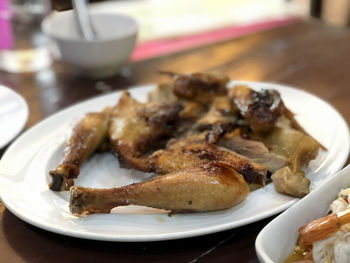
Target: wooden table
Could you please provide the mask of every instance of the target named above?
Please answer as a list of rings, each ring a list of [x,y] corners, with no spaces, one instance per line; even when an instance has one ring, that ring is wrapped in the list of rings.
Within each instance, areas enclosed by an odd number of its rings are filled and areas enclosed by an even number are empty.
[[[233,79],[276,82],[298,87],[313,93],[333,105],[350,124],[350,29],[328,27],[315,21],[301,22],[232,40],[142,62],[134,63],[123,69],[121,75],[101,81],[91,80],[73,75],[62,65],[54,64],[52,68],[36,74],[14,75],[0,72],[0,83],[9,86],[21,94],[28,102],[30,114],[26,128],[30,128],[44,118],[69,105],[102,93],[126,88],[132,85],[161,82],[164,77],[157,74],[157,69],[181,72],[190,72],[206,70],[216,70],[227,74]],[[142,243],[113,243],[84,240],[57,235],[34,227],[17,218],[0,203],[0,262],[152,262],[257,262],[254,246],[255,238],[259,232],[272,218],[268,219],[236,229],[205,236],[173,241]]]

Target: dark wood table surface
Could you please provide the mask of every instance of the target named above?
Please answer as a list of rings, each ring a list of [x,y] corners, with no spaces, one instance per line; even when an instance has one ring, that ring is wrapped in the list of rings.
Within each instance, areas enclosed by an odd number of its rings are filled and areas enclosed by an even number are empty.
[[[298,22],[298,23],[187,51],[131,64],[123,69],[121,75],[106,80],[93,80],[77,76],[61,64],[55,63],[50,69],[34,74],[11,74],[0,71],[0,84],[6,85],[21,94],[26,100],[29,106],[30,113],[26,129],[30,128],[44,118],[72,104],[99,94],[116,90],[125,89],[132,85],[140,85],[148,83],[159,83],[165,78],[157,74],[157,69],[181,72],[190,72],[206,70],[216,70],[228,74],[232,79],[275,82],[290,85],[304,89],[327,101],[341,113],[350,124],[350,29],[329,27],[317,21]],[[198,237],[173,241],[132,243],[116,243],[85,240],[63,236],[45,231],[23,222],[6,209],[0,202],[0,262],[152,262],[257,262],[254,245],[257,234],[273,217],[239,228],[219,233]],[[4,149],[0,151],[0,157],[3,153]]]

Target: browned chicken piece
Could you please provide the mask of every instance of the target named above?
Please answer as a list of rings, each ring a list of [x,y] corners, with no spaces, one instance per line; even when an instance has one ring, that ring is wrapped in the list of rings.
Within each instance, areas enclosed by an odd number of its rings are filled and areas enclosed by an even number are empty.
[[[301,132],[294,129],[280,127],[276,127],[271,130],[269,134],[262,138],[263,141],[272,152],[278,155],[287,157],[288,168],[283,168],[277,171],[271,177],[274,183],[276,190],[281,193],[299,197],[306,195],[309,191],[309,179],[305,178],[305,174],[301,169],[302,167],[306,167],[310,161],[316,157],[321,146],[315,139]]]
[[[264,155],[268,153],[269,151],[268,149],[263,142],[242,137],[241,132],[239,128],[232,130],[231,132],[227,133],[217,141],[217,145],[224,147],[243,155],[248,157],[252,157]]]
[[[213,105],[215,106],[216,110],[220,112],[222,115],[227,116],[236,116],[238,113],[233,104],[231,99],[226,95],[227,96],[217,96],[213,98]]]
[[[198,126],[194,125],[198,120],[206,112],[206,108],[201,104],[196,102],[189,101],[182,104],[183,108],[179,113],[178,119],[176,121],[174,125],[175,135],[175,137],[185,136],[186,134],[191,133],[198,132],[197,127]]]
[[[280,193],[290,195],[290,196],[302,198],[309,193],[310,180],[306,178],[305,173],[301,170],[295,171],[293,172],[289,166],[280,169],[275,172],[271,177],[273,181],[276,191]]]
[[[222,136],[226,133],[231,131],[237,126],[237,122],[238,116],[232,107],[232,103],[230,99],[226,96],[219,96],[214,98],[212,103],[209,109],[197,122],[194,126],[198,130],[205,130],[209,131],[206,138],[208,143],[214,143]]]
[[[130,94],[124,91],[119,101],[112,114],[108,134],[114,152],[118,157],[122,167],[135,168],[143,171],[145,166],[139,158],[151,150],[156,149],[164,143],[163,139],[167,138],[173,133],[173,129],[172,125],[176,119],[182,107],[177,103],[165,104],[152,104],[154,103],[143,104],[131,98]]]
[[[282,156],[286,157],[288,162],[292,168],[293,172],[298,170],[303,167],[306,167],[311,160],[315,159],[321,146],[316,140],[309,136],[302,133],[302,132],[292,129],[285,128],[279,127],[274,127],[268,135],[266,135],[261,139],[264,143],[272,152]]]
[[[190,132],[197,129],[194,125],[198,120],[202,116],[208,111],[206,106],[194,101],[188,101],[180,99],[174,95],[173,90],[173,85],[162,85],[158,86],[155,90],[149,93],[148,102],[154,103],[171,102],[175,102],[179,103],[184,108],[179,112],[178,117],[174,125],[174,130],[177,137],[187,132]]]
[[[225,96],[226,97],[219,97],[215,98],[211,106],[205,115],[200,118],[197,123],[200,126],[204,127],[208,127],[217,124],[223,124],[230,123],[235,126],[237,120],[237,116],[233,113],[233,111],[231,107],[231,103],[229,98]]]
[[[228,150],[206,142],[206,133],[202,133],[202,134],[180,139],[174,141],[165,149],[159,150],[155,152],[148,158],[148,162],[150,170],[159,174],[167,174],[167,173],[189,168],[204,162],[214,162],[218,161],[226,163],[230,165],[241,174],[242,174],[248,184],[257,184],[261,186],[265,185],[265,181],[267,172],[267,167],[251,161],[245,157]]]
[[[109,115],[103,111],[98,113],[89,113],[74,127],[72,135],[69,140],[62,163],[54,170],[50,171],[50,176],[52,177],[52,181],[50,185],[50,189],[55,191],[68,190],[74,183],[73,179],[78,177],[80,168],[84,160],[88,158],[94,151],[102,145],[106,138],[108,129]]]
[[[185,132],[192,132],[198,129],[202,130],[209,128],[213,125],[221,124],[234,123],[237,117],[233,115],[234,110],[232,104],[231,99],[226,96],[220,96],[220,93],[210,97],[210,101],[207,103],[203,103],[202,98],[199,100],[192,100],[186,97],[176,96],[175,85],[177,77],[182,78],[185,76],[179,75],[173,73],[165,72],[175,77],[174,83],[160,85],[148,95],[148,102],[178,102],[184,107],[179,114],[178,122],[177,120],[175,127],[177,136],[181,135]],[[198,74],[197,78],[201,78],[205,83],[207,81],[204,76],[208,77],[208,79],[213,79],[215,75],[213,74],[195,73]],[[208,105],[212,102],[211,106]],[[210,110],[208,111],[209,106]]]
[[[244,156],[255,162],[262,164],[268,167],[268,170],[272,173],[283,167],[287,166],[287,157],[270,152],[263,142],[251,139],[243,138],[240,133],[240,129],[236,129],[231,132],[227,133],[217,141],[217,145],[227,148]]]
[[[191,102],[191,101],[183,104],[183,108],[180,112],[179,115],[179,119],[190,119],[192,120],[192,124],[193,126],[193,121],[197,120],[199,117],[203,115],[206,111],[205,107],[204,106],[196,102]]]
[[[176,102],[182,105],[183,107],[179,114],[179,119],[184,120],[191,119],[192,123],[198,119],[202,115],[207,112],[207,107],[197,102],[191,101],[187,101],[179,98],[173,93],[174,86],[171,82],[170,84],[163,84],[159,85],[152,91],[148,95],[148,103],[167,103]]]
[[[208,104],[212,101],[215,96],[222,96],[227,94],[227,90],[226,85],[230,80],[227,76],[215,73],[207,73],[203,72],[190,74],[178,74],[170,72],[159,72],[161,73],[171,75],[174,79],[174,84],[173,91],[175,95],[182,99],[198,102],[202,104]]]
[[[232,131],[235,127],[236,126],[232,123],[217,123],[208,128],[206,136],[206,140],[209,144],[213,144],[215,143],[223,136],[228,132]]]
[[[265,132],[272,128],[279,117],[284,113],[285,107],[281,99],[279,92],[272,90],[262,90],[258,92],[244,85],[237,85],[230,91],[229,95],[233,101],[234,104],[241,115],[249,124],[249,125],[254,132]]]
[[[153,91],[149,92],[148,97],[148,102],[159,103],[166,103],[175,102],[179,101],[179,98],[173,93],[173,89],[174,87],[172,83],[169,83],[165,84],[161,84],[156,87]]]
[[[164,175],[148,181],[110,189],[94,189],[75,186],[71,188],[70,211],[76,215],[82,215],[96,213],[109,213],[111,209],[118,206],[139,205],[163,209],[171,210],[175,212],[199,212],[219,210],[229,208],[243,201],[247,196],[249,192],[248,186],[241,175],[235,171],[232,167],[226,164],[216,162],[204,164]]]

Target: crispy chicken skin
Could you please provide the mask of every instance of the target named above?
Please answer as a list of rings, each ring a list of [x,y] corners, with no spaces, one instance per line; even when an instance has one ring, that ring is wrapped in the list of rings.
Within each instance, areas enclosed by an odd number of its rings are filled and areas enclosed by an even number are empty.
[[[52,177],[52,181],[50,185],[50,189],[55,191],[68,190],[74,183],[73,179],[79,175],[80,167],[85,159],[87,159],[96,149],[102,145],[106,138],[108,128],[109,116],[106,112],[100,112],[98,113],[89,113],[74,127],[72,135],[65,150],[65,154],[62,163],[54,170],[50,171],[50,176]]]
[[[279,93],[274,90],[262,90],[258,92],[244,85],[236,85],[234,89],[230,90],[229,96],[230,96],[235,106],[241,115],[249,124],[252,130],[256,132],[265,132],[272,128],[277,120],[284,112],[285,108]]]
[[[75,186],[71,188],[70,210],[73,214],[78,215],[97,213],[109,213],[111,209],[118,206],[135,205],[140,205],[170,210],[177,212],[199,212],[219,210],[229,208],[243,201],[247,196],[249,192],[249,188],[242,176],[235,171],[231,166],[217,162],[215,163],[208,163],[167,174],[145,182],[133,184],[117,188],[107,189],[94,189]]]
[[[205,133],[202,134],[188,137],[189,138],[180,139],[173,142],[165,149],[158,150],[152,154],[149,158],[148,164],[151,171],[159,174],[163,174],[189,168],[202,163],[219,161],[227,164],[231,166],[242,175],[248,184],[257,184],[261,186],[265,185],[265,181],[267,172],[267,167],[251,161],[245,157],[227,149],[221,148],[215,145],[207,143],[205,139]]]
[[[112,149],[119,159],[123,167],[132,168],[143,170],[142,160],[139,160],[140,157],[149,151],[161,145],[162,139],[167,138],[173,133],[173,131],[171,123],[174,122],[183,106],[176,103],[160,104],[155,104],[151,103],[147,104],[143,104],[131,98],[130,94],[124,91],[111,117],[108,133]]]

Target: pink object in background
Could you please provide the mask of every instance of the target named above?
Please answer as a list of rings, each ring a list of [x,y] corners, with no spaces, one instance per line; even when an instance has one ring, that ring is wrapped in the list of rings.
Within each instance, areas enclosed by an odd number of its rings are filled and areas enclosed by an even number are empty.
[[[194,35],[181,37],[173,39],[159,40],[139,44],[134,51],[131,57],[131,61],[138,61],[172,53],[204,45],[218,42],[230,39],[252,33],[280,26],[287,25],[299,21],[302,18],[290,17],[283,19],[277,19],[267,20],[251,24],[239,26],[233,26],[211,31]]]
[[[0,50],[5,49],[13,49],[13,40],[11,22],[10,0],[0,0]]]

